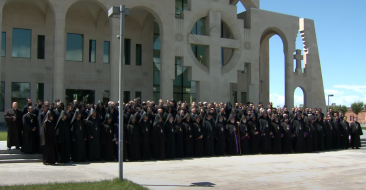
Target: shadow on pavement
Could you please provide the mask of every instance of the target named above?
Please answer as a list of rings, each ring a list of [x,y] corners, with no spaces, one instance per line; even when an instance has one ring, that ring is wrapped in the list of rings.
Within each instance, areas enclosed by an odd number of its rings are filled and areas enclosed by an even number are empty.
[[[166,187],[170,186],[174,187],[172,186],[177,187],[215,187],[216,184],[209,182],[194,182],[196,183],[191,183],[191,185],[157,185],[145,184],[141,184],[139,185],[146,186],[155,186],[159,187],[157,186]]]

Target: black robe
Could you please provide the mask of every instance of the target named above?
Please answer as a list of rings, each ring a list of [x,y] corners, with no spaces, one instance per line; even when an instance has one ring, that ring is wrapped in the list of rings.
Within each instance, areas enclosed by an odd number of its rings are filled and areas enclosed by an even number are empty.
[[[282,151],[282,143],[281,145],[282,139],[282,129],[281,124],[278,120],[278,122],[273,121],[271,124],[272,128],[273,135],[272,136],[272,152],[278,154],[280,154]]]
[[[26,113],[28,114],[23,115],[23,142],[22,149],[24,153],[34,153],[38,151],[38,145],[37,141],[38,137],[37,132],[37,120],[35,116],[31,113]],[[32,130],[35,129],[34,131]]]
[[[102,145],[101,154],[103,155],[101,156],[104,161],[114,161],[115,157],[116,146],[115,143],[115,135],[116,133],[115,128],[115,124],[113,124],[113,120],[109,125],[106,119],[105,122],[101,127],[100,134],[100,138]]]
[[[150,142],[151,132],[152,128],[150,123],[148,119],[146,122],[143,120],[139,123],[140,127],[139,125],[141,132],[141,159],[144,160],[149,160],[151,159],[150,146],[151,140]]]
[[[57,155],[56,157],[57,151],[56,147],[55,128],[54,123],[51,121],[45,121],[43,125],[41,131],[42,141],[41,145],[43,146],[43,163],[46,164],[53,165],[55,164],[57,160],[56,161]]]
[[[340,126],[341,128],[339,120],[335,120],[331,123],[333,124],[333,129],[332,138],[333,144],[332,142],[333,146],[332,145],[333,149],[340,149],[341,147],[340,148],[341,142],[340,144],[341,140],[341,131]]]
[[[317,140],[318,142],[318,130],[317,130],[315,122],[313,123],[311,123],[312,140],[312,151],[318,151],[318,147],[317,142],[318,144]]]
[[[312,138],[313,138],[312,131],[312,127],[310,123],[309,121],[309,123],[305,123],[304,130],[304,134],[306,135],[305,140],[305,152],[311,152],[313,151]]]
[[[214,130],[216,134],[215,135],[215,154],[218,155],[223,155],[225,154],[226,142],[226,132],[224,127],[225,127],[223,122],[218,121],[215,126],[215,130]]]
[[[322,151],[325,150],[325,129],[324,125],[325,126],[323,121],[316,121],[315,124],[317,132],[317,140],[318,138],[317,143],[318,147],[317,149],[318,151]]]
[[[343,128],[342,132],[343,132],[342,146],[344,149],[348,149],[349,147],[349,137],[350,127],[348,122],[343,120],[341,123],[341,127]]]
[[[272,130],[271,127],[271,123],[268,117],[267,118],[263,118],[259,119],[259,122],[261,134],[260,138],[261,152],[264,153],[271,153],[271,137],[270,135]]]
[[[226,126],[226,130],[227,148],[227,154],[230,155],[235,155],[239,154],[239,150],[238,133],[238,127],[237,123],[233,123],[229,122]]]
[[[73,162],[82,162],[86,161],[86,136],[85,121],[80,119],[80,120],[75,119],[71,125],[71,138],[73,142],[72,151],[72,158]]]
[[[325,139],[324,137],[325,149],[323,150],[331,150],[333,147],[333,139],[332,141],[333,137],[333,128],[332,123],[328,122],[329,121],[324,121],[324,129]]]
[[[89,120],[86,121],[87,135],[88,141],[87,140],[88,152],[88,160],[91,161],[97,161],[101,160],[101,122],[98,117],[94,118],[90,117]]]
[[[293,126],[295,134],[295,150],[297,153],[301,153],[305,152],[305,145],[304,128],[305,128],[304,123],[302,119],[298,120],[296,117],[293,122]]]
[[[194,153],[193,140],[193,128],[192,123],[185,120],[183,122],[183,129],[184,147],[184,156],[187,157],[193,157]]]
[[[361,147],[360,135],[363,135],[363,133],[359,123],[357,122],[353,122],[350,127],[351,127],[351,145],[349,145],[353,148],[357,148]]]
[[[184,145],[183,147],[184,137],[183,127],[182,123],[175,122],[175,148],[176,158],[183,158],[184,156]]]
[[[282,139],[282,152],[285,153],[292,153],[292,144],[293,134],[292,127],[289,121],[287,124],[286,122],[282,122],[281,124],[282,132],[284,136]]]
[[[260,130],[259,123],[255,120],[250,119],[248,122],[248,126],[249,125],[251,130],[250,134],[251,140],[250,142],[251,146],[251,153],[254,154],[258,154],[260,151],[259,147],[260,135]],[[258,134],[254,134],[257,133],[258,131]]]
[[[239,129],[240,137],[237,138],[240,138],[240,146],[241,154],[244,155],[250,154],[250,128],[248,124],[246,123],[241,122],[239,126]]]
[[[153,154],[153,158],[157,160],[164,160],[165,158],[165,144],[166,140],[165,129],[163,124],[162,122],[160,123],[156,123],[153,127],[151,137],[152,146]]]
[[[203,136],[203,128],[200,123],[195,122],[193,125],[194,130],[193,128],[194,147],[194,155],[197,157],[202,157],[204,154]]]
[[[7,147],[10,148],[13,146],[18,147],[20,147],[22,143],[21,141],[22,137],[21,138],[22,126],[22,113],[18,108],[17,110],[9,109],[9,111],[8,109],[4,115],[4,118],[6,123],[7,131]],[[14,120],[13,122],[13,118],[16,118],[15,122]]]
[[[70,130],[69,123],[66,119],[64,122],[61,118],[57,124],[56,129],[56,137],[58,145],[58,149],[59,151],[58,153],[59,157],[58,162],[61,163],[66,163],[70,161]]]
[[[166,143],[165,148],[166,146],[166,158],[169,159],[174,159],[175,157],[175,127],[174,122],[172,123],[171,124],[168,120],[165,125]]]
[[[215,137],[214,132],[214,125],[215,127],[212,117],[211,120],[209,120],[205,119],[203,123],[203,130],[204,134],[203,136],[205,156],[213,156],[214,154],[214,141]]]
[[[133,124],[131,123],[127,125],[127,137],[129,160],[132,161],[137,161],[141,159],[141,130],[137,123]]]

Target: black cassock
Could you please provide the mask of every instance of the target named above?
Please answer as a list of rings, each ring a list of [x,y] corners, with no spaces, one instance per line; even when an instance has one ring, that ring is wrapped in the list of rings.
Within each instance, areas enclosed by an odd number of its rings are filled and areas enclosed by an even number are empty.
[[[56,163],[56,153],[57,155],[56,147],[55,128],[53,121],[47,120],[46,120],[42,126],[41,133],[41,144],[43,147],[43,163],[47,165],[48,164],[52,165]],[[49,118],[48,116],[45,117]]]
[[[9,148],[13,146],[20,147],[21,145],[21,140],[22,120],[22,114],[20,110],[18,108],[17,110],[9,109],[4,115],[5,123],[6,121],[7,133],[7,147]],[[16,118],[16,119],[14,122],[13,119]]]
[[[318,151],[322,151],[325,150],[325,131],[324,122],[322,121],[316,121],[315,124],[317,132],[317,140],[318,138],[317,143],[318,147],[317,149]]]
[[[338,149],[342,147],[340,147],[341,137],[341,131],[340,126],[341,128],[339,120],[335,120],[332,122],[333,126],[333,132],[332,139],[333,149]]]
[[[304,129],[304,123],[302,119],[298,120],[296,117],[293,122],[293,126],[295,131],[295,150],[297,153],[301,153],[305,152],[305,146]]]
[[[282,132],[284,136],[282,139],[282,152],[285,153],[291,153],[292,151],[292,138],[293,134],[292,127],[290,123],[282,122],[281,124]]]
[[[239,150],[238,133],[238,127],[237,123],[231,123],[231,121],[230,119],[227,125],[226,124],[226,128],[227,150],[227,154],[230,155],[235,155],[239,154]]]
[[[261,151],[259,150],[260,132],[259,123],[255,120],[250,119],[248,122],[248,126],[249,125],[251,130],[250,134],[251,140],[250,139],[251,149],[251,153],[253,154],[257,154]],[[257,133],[259,134],[256,134]]]
[[[166,143],[166,158],[169,159],[174,159],[175,157],[175,124],[172,122],[171,124],[168,120],[165,125]]]
[[[127,126],[127,139],[129,159],[131,161],[136,161],[140,160],[141,156],[140,154],[141,152],[141,130],[139,126],[135,123],[130,122]]]
[[[332,141],[333,135],[333,127],[332,123],[328,122],[329,121],[324,121],[324,135],[325,133],[324,142],[324,146],[325,144],[324,150],[331,150],[333,147],[333,139]]]
[[[224,126],[225,128],[223,121],[217,121],[216,125],[215,126],[215,130],[214,130],[216,134],[215,135],[215,154],[218,155],[224,155],[225,153],[226,144],[225,139],[226,141],[226,136]]]
[[[260,138],[261,152],[264,153],[271,153],[271,138],[270,134],[272,130],[270,125],[271,123],[268,117],[266,118],[260,118],[259,121],[260,128],[261,134]]]
[[[23,115],[23,143],[22,148],[24,153],[34,153],[38,151],[38,145],[37,141],[38,137],[37,132],[37,120],[35,115],[31,113],[26,113],[28,114]],[[33,131],[31,130],[36,129]]]
[[[204,152],[203,137],[203,128],[200,123],[195,122],[193,125],[194,130],[193,128],[194,147],[194,154],[196,157],[200,157],[204,156]]]
[[[317,151],[318,149],[317,140],[318,142],[318,131],[316,127],[315,122],[313,123],[311,123],[312,139],[312,151]]]
[[[348,149],[349,147],[349,137],[350,127],[348,122],[343,120],[341,123],[341,127],[343,128],[342,132],[343,130],[343,137],[342,146],[344,149]]]
[[[176,158],[183,158],[184,156],[184,148],[183,144],[184,140],[183,126],[181,122],[180,123],[176,122],[175,123],[175,147]]]
[[[282,143],[281,145],[282,139],[282,130],[281,123],[279,122],[274,121],[272,123],[271,122],[273,135],[272,140],[272,152],[278,154],[282,152]]]
[[[241,122],[239,126],[240,140],[240,144],[241,154],[243,155],[250,154],[250,128],[248,124],[246,123]]]
[[[205,156],[213,156],[214,154],[214,138],[215,140],[214,131],[214,122],[212,118],[209,120],[205,119],[203,123],[203,129],[204,133],[203,137],[204,143]]]
[[[86,136],[85,121],[80,119],[81,120],[76,119],[72,122],[71,127],[71,138],[73,142],[72,151],[72,158],[73,162],[82,162],[86,161]],[[77,114],[77,113],[78,112],[74,113]]]
[[[66,163],[70,161],[70,136],[69,123],[67,119],[66,120],[62,120],[62,114],[63,116],[62,112],[57,123],[56,128],[56,137],[58,145],[59,155],[59,162],[62,163]]]
[[[150,146],[151,128],[152,129],[151,125],[149,120],[146,121],[142,119],[140,122],[139,125],[141,126],[139,126],[141,130],[141,159],[145,160],[149,160],[151,159]]]
[[[101,153],[102,155],[102,159],[106,161],[114,161],[115,157],[115,147],[116,149],[115,140],[115,136],[116,132],[115,130],[116,128],[114,123],[113,125],[113,120],[109,125],[108,120],[109,116],[107,116],[104,123],[101,127],[100,134],[101,135],[100,137],[102,145]],[[126,139],[123,140],[126,141]]]
[[[349,145],[353,148],[357,148],[361,147],[360,135],[363,135],[363,133],[359,123],[357,122],[353,122],[350,127],[351,127],[351,145]]]
[[[304,130],[304,134],[306,135],[305,140],[305,152],[312,152],[313,150],[312,141],[313,135],[312,131],[312,127],[310,123],[309,121],[309,123],[305,123]]]
[[[97,161],[101,160],[101,121],[97,117],[95,118],[89,117],[87,121],[86,120],[87,134],[88,142],[87,140],[88,152],[88,160],[91,161]]]
[[[157,160],[164,160],[165,158],[165,145],[166,139],[165,130],[164,126],[162,122],[158,122],[158,116],[157,116],[154,122],[154,125],[152,131],[151,137],[153,158]]]
[[[193,157],[194,153],[193,140],[193,128],[191,122],[184,119],[183,124],[183,129],[184,147],[184,156],[187,157]]]

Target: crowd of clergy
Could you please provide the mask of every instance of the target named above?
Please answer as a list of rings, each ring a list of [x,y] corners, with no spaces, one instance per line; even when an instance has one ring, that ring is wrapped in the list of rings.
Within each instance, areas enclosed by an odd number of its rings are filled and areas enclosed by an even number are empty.
[[[123,104],[123,161],[157,160],[198,157],[206,157],[232,155],[296,153],[301,153],[354,148],[359,149],[361,146],[360,137],[363,133],[360,124],[357,119],[349,123],[343,113],[333,113],[332,108],[325,115],[320,108],[294,108],[290,110],[285,106],[281,108],[274,108],[271,103],[265,108],[261,102],[256,106],[249,101],[246,105],[237,103],[233,106],[230,102],[224,103],[193,103],[160,100],[158,104],[153,101],[141,102],[137,99]],[[75,100],[67,105],[58,100],[54,103],[38,101],[34,106],[31,99],[27,98],[27,104],[22,110],[18,110],[18,103],[14,102],[11,109],[7,110],[4,115],[8,131],[7,146],[9,150],[14,147],[25,153],[43,153],[43,163],[48,166],[57,163],[77,162],[118,161],[119,127],[119,103],[109,102],[106,106],[100,101],[96,104],[84,104]]]

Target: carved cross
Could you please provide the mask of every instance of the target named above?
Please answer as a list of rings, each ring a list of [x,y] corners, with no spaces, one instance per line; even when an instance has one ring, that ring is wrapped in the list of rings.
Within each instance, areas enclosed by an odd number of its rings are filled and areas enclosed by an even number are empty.
[[[297,49],[296,52],[295,56],[294,54],[294,58],[296,61],[296,72],[300,71],[301,73],[302,69],[301,62],[303,59],[303,55],[301,55],[301,50]]]
[[[192,45],[199,45],[208,46],[208,60],[209,76],[206,77],[210,85],[209,92],[211,97],[207,97],[209,102],[210,98],[213,101],[217,101],[218,93],[217,95],[218,90],[222,90],[219,84],[223,81],[220,81],[222,64],[221,58],[222,60],[221,48],[227,48],[236,49],[240,48],[240,40],[220,38],[221,34],[221,12],[217,11],[210,10],[208,18],[209,26],[208,28],[209,32],[209,36],[189,34],[188,39],[188,43]]]

